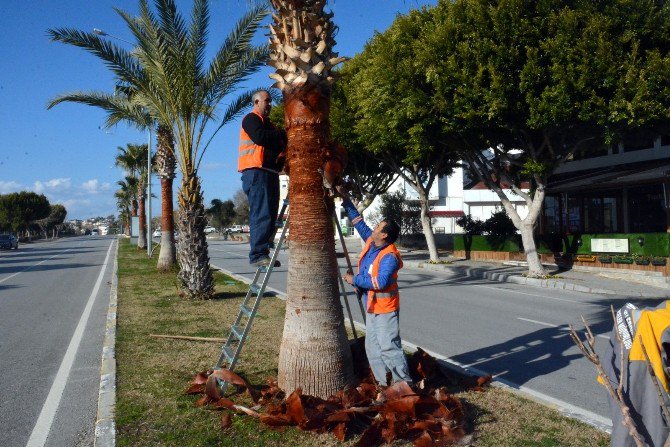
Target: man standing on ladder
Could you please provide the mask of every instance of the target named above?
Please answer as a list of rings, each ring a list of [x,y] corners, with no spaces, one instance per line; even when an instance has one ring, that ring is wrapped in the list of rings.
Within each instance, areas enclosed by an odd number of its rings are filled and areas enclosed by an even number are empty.
[[[402,349],[399,327],[399,291],[397,282],[398,270],[403,266],[400,254],[394,244],[400,232],[399,225],[391,219],[385,219],[372,230],[365,223],[342,186],[338,186],[337,191],[343,198],[343,205],[355,228],[366,244],[360,255],[359,264],[359,272],[356,276],[349,272],[342,278],[348,283],[359,289],[363,294],[366,312],[366,331],[365,348],[369,363],[378,386],[382,387],[387,386],[387,373],[390,372],[392,383],[404,381],[413,386],[406,358]]]
[[[268,92],[260,89],[252,96],[253,110],[243,118],[240,134],[238,171],[242,173],[243,189],[249,200],[250,242],[249,263],[258,267],[270,265],[269,249],[274,232],[279,203],[279,173],[283,168],[287,138],[285,132],[276,128],[270,121],[269,116],[272,100]],[[277,260],[275,267],[280,266]]]

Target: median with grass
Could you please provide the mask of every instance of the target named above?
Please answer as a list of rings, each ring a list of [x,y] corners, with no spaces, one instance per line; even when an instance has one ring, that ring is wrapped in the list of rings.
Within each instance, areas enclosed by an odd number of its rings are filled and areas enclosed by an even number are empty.
[[[316,434],[291,427],[270,428],[255,418],[242,414],[234,414],[224,430],[221,424],[221,411],[195,405],[199,397],[184,394],[185,389],[196,373],[211,368],[219,356],[221,344],[216,342],[159,338],[150,336],[156,334],[211,338],[225,338],[246,292],[246,285],[220,273],[215,273],[216,285],[215,299],[208,301],[190,301],[180,297],[174,272],[158,273],[154,262],[124,239],[119,246],[118,326],[117,333],[117,401],[116,412],[117,442],[119,446],[254,446],[284,445],[301,446],[326,445],[355,445],[361,438],[354,433],[341,442],[329,433]],[[514,446],[609,446],[609,437],[592,427],[564,417],[557,412],[498,388],[490,388],[482,392],[456,389],[450,390],[463,402],[470,445],[495,447]],[[267,386],[268,378],[276,377],[278,355],[284,316],[284,302],[276,298],[266,298],[262,303],[236,371],[255,387]],[[247,393],[228,395],[237,404],[252,408],[255,404]]]

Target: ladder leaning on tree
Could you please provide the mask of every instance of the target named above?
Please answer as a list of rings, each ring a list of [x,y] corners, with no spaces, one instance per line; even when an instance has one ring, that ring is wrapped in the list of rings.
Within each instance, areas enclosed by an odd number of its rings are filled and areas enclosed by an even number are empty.
[[[268,266],[262,266],[258,267],[248,289],[237,316],[230,330],[214,369],[220,369],[225,365],[227,369],[233,371],[240,357],[241,352],[246,341],[250,334],[253,322],[259,308],[279,253],[285,240],[288,227],[288,210],[289,202],[285,198],[277,220],[277,228],[282,227],[280,238],[276,244]],[[340,294],[344,302],[354,337],[358,338],[345,287],[342,277],[338,272],[340,287]],[[352,264],[345,243],[340,224],[335,214],[332,215],[334,219],[349,271],[352,271]],[[218,378],[222,393],[226,390],[228,384]],[[365,322],[365,313],[357,291],[358,301],[363,318]],[[282,223],[283,215],[287,215],[286,220]]]

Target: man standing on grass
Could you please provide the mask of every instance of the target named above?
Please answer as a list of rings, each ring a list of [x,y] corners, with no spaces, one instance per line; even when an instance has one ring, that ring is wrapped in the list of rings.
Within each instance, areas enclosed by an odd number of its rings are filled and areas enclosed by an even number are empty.
[[[372,230],[365,223],[346,193],[343,187],[338,186],[337,190],[343,198],[343,206],[359,234],[366,243],[360,255],[358,275],[349,272],[342,278],[348,283],[363,292],[366,311],[366,331],[365,348],[369,363],[378,386],[387,386],[387,373],[390,372],[392,383],[405,381],[412,386],[412,382],[406,358],[403,351],[399,331],[399,292],[397,280],[399,270],[403,265],[400,255],[394,244],[400,232],[399,224],[390,219],[385,219]]]
[[[242,173],[243,189],[249,200],[250,238],[249,263],[258,266],[268,266],[270,262],[269,251],[271,238],[274,234],[279,202],[279,173],[283,168],[287,138],[285,132],[274,127],[269,118],[272,100],[268,92],[263,89],[253,94],[253,110],[243,118],[240,134],[238,171]]]

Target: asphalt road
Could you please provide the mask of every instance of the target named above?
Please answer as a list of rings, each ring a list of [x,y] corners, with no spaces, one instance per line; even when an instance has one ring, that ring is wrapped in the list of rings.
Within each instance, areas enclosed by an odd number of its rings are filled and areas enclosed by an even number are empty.
[[[644,305],[655,305],[659,300],[643,300],[549,289],[454,276],[446,273],[404,268],[399,275],[401,298],[401,335],[403,340],[450,358],[458,363],[492,374],[516,387],[562,401],[599,416],[600,422],[610,420],[606,392],[596,381],[596,374],[593,365],[584,359],[568,335],[567,325],[572,324],[578,329],[584,328],[579,316],[583,315],[597,334],[597,350],[601,356],[608,341],[611,326],[610,303],[617,307],[628,301]],[[247,262],[248,243],[228,241],[209,241],[211,263],[249,279],[255,271]],[[287,251],[281,250],[279,258],[283,266],[275,269],[269,285],[279,291],[286,292]],[[350,301],[356,321],[362,321],[351,291]],[[360,243],[356,240],[348,249],[360,250]],[[344,268],[345,262],[341,258],[340,265]]]
[[[100,363],[114,259],[116,255],[116,239],[111,236],[85,236],[32,244],[21,244],[18,251],[0,251],[0,446],[93,446],[100,373]]]

